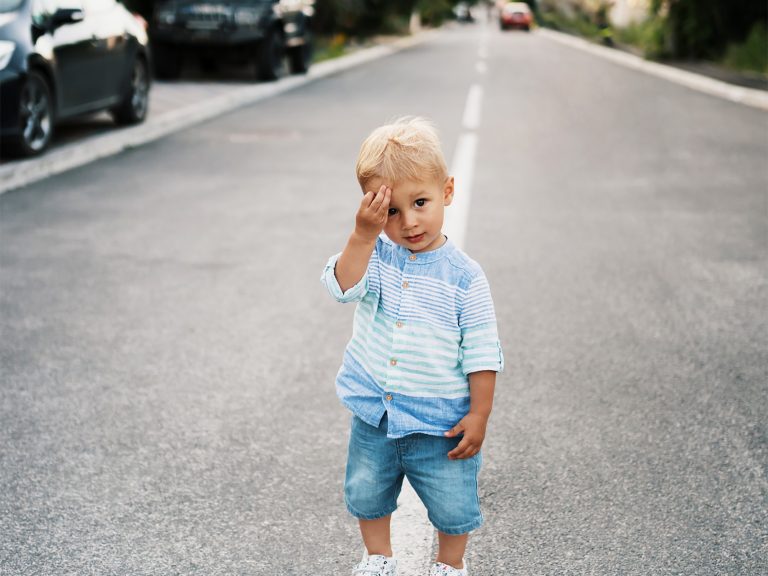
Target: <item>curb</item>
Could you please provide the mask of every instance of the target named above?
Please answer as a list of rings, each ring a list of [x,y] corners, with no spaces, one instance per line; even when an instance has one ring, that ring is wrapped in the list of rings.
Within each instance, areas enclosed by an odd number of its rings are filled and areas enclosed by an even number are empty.
[[[562,44],[582,50],[624,66],[670,81],[694,90],[747,106],[768,111],[768,92],[729,84],[725,82],[669,66],[647,60],[632,54],[592,43],[586,40],[567,34],[544,28],[538,28],[537,33]]]
[[[440,30],[431,30],[387,44],[364,49],[345,56],[315,64],[306,75],[286,77],[269,84],[259,84],[236,89],[217,97],[151,118],[141,125],[114,131],[63,146],[38,158],[13,162],[9,165],[0,167],[0,195],[9,191],[86,164],[150,142],[247,105],[255,103],[373,60],[387,56],[427,41],[438,34]]]

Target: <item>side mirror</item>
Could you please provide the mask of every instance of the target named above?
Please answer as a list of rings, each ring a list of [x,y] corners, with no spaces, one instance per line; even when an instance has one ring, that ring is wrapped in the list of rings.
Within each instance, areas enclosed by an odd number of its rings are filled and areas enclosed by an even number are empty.
[[[84,17],[83,9],[73,8],[59,8],[53,14],[51,18],[51,27],[54,29],[64,25],[83,21]]]

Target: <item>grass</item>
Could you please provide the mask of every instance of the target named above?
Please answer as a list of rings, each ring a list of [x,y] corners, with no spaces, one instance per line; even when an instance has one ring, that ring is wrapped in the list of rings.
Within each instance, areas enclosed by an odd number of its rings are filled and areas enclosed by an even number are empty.
[[[540,25],[565,32],[576,34],[594,40],[600,40],[603,34],[602,30],[588,18],[584,16],[568,17],[557,11],[546,11],[540,13]]]
[[[727,67],[741,71],[752,72],[756,72],[764,75],[768,75],[768,30],[763,22],[759,22],[754,25],[745,41],[741,43],[733,43],[729,45],[725,54],[720,63]]]
[[[337,34],[332,36],[317,36],[314,40],[314,49],[313,62],[319,62],[343,56],[347,51],[347,37],[343,34]]]
[[[615,38],[618,43],[631,46],[639,49],[646,58],[655,59],[659,59],[664,57],[664,23],[661,18],[650,18],[643,22],[630,24],[629,26],[615,29]]]

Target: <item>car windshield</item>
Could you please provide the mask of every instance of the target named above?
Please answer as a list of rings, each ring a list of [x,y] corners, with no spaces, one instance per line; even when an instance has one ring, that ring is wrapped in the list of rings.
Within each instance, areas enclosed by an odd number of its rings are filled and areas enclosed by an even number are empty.
[[[23,0],[0,0],[0,13],[8,12],[12,12],[18,9],[22,5]]]

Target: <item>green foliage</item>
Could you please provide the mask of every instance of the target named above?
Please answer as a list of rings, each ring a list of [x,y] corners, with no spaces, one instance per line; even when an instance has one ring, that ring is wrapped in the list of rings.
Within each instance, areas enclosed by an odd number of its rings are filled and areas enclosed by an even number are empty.
[[[315,28],[317,32],[325,34],[333,34],[339,32],[352,36],[364,37],[380,33],[390,33],[396,30],[401,30],[403,21],[408,19],[416,4],[416,0],[317,0],[316,5]]]
[[[663,18],[659,16],[652,16],[647,20],[639,23],[635,23],[623,28],[619,28],[615,30],[616,40],[620,43],[638,47],[646,57],[654,59],[662,58],[665,54],[665,22]]]
[[[742,43],[732,43],[728,46],[723,62],[726,66],[740,70],[744,70],[756,72],[764,74],[768,74],[768,29],[762,21],[754,24],[746,40]]]
[[[452,8],[455,3],[452,3],[447,0],[418,0],[416,7],[420,14],[423,23],[433,26],[437,26],[443,23],[445,19],[450,17]]]
[[[347,37],[343,34],[337,34],[331,37],[322,35],[315,36],[314,41],[313,61],[318,62],[335,58],[344,55],[346,51]]]
[[[540,14],[540,23],[544,26],[558,30],[575,34],[588,38],[595,39],[599,39],[603,36],[600,27],[584,12],[579,12],[573,17],[568,17],[557,11],[545,11]]]
[[[743,42],[755,24],[761,22],[768,26],[768,2],[753,0],[653,0],[651,6],[652,14],[664,17],[664,27],[665,43],[669,48],[669,55],[676,58],[716,59],[722,56],[729,44]]]

